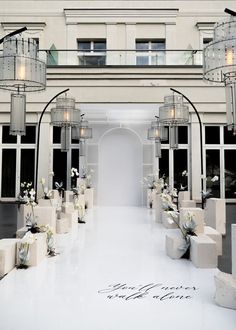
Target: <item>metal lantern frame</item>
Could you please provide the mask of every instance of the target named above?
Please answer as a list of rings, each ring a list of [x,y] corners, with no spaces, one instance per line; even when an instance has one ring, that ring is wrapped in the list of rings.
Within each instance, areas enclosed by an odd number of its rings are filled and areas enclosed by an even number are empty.
[[[166,140],[168,140],[168,129],[162,125],[161,124],[159,120],[159,117],[155,116],[156,118],[156,120],[151,122],[151,126],[152,127],[148,128],[147,137],[148,140],[151,140],[155,142],[155,156],[159,158],[161,158],[161,141]]]
[[[224,13],[230,14],[229,19],[216,23],[214,27],[213,40],[203,48],[203,79],[208,82],[218,84],[225,84],[226,108],[226,116],[227,118],[226,123],[228,130],[232,130],[234,135],[236,134],[236,12],[226,8]]]

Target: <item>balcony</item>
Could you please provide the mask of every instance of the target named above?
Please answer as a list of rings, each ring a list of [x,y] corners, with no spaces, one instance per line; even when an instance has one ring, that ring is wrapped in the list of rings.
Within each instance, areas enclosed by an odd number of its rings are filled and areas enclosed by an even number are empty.
[[[93,52],[73,50],[50,49],[48,50],[39,50],[40,55],[47,55],[47,63],[48,67],[67,66],[90,67],[94,68],[99,67],[142,67],[175,66],[202,66],[202,50],[161,50],[157,51],[153,50],[149,51],[145,50],[105,50],[101,52]]]

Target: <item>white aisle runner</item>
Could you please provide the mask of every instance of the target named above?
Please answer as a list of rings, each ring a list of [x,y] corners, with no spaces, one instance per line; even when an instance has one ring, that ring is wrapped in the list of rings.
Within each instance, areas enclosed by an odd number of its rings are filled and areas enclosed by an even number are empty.
[[[78,231],[72,235],[62,235],[58,242],[61,254],[51,259],[46,259],[37,267],[32,267],[26,270],[14,270],[0,282],[0,330],[139,330],[213,330],[235,330],[236,320],[236,312],[216,306],[213,300],[214,292],[214,284],[213,277],[217,269],[197,269],[187,260],[171,260],[166,256],[164,248],[165,234],[166,230],[161,225],[154,222],[151,210],[133,207],[113,208],[99,207],[89,211],[86,225],[80,225]]]

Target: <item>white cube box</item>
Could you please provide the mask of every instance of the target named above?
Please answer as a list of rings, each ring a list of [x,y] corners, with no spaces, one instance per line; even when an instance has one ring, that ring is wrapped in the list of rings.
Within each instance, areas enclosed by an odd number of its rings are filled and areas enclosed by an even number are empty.
[[[64,202],[69,202],[73,203],[73,199],[74,195],[73,191],[66,190],[65,192],[64,190]]]
[[[196,225],[195,232],[197,235],[203,233],[204,233],[204,210],[200,208],[180,208],[179,221],[181,228],[186,221],[186,218],[189,211],[193,216],[193,220],[195,221]]]
[[[84,195],[85,203],[86,208],[90,209],[93,208],[94,198],[94,188],[90,188],[88,189],[89,188],[85,189]]]
[[[20,204],[18,208],[17,215],[17,229],[24,227],[26,223],[27,217],[28,219],[31,215],[32,217],[32,207],[30,205],[24,204]]]
[[[211,238],[212,239],[216,242],[217,251],[217,255],[222,255],[222,235],[217,231],[213,228],[208,226],[204,226],[204,234]]]
[[[178,229],[170,229],[168,233],[166,235],[165,248],[166,246],[166,252],[169,257],[173,259],[179,259],[183,256],[184,252],[184,250],[183,249],[186,244],[185,245],[185,240],[180,230]]]
[[[68,218],[66,217],[64,217],[60,219],[57,219],[56,224],[56,233],[59,234],[64,234],[69,232],[70,230],[70,222]]]
[[[226,216],[225,203],[225,199],[211,198],[207,199],[206,203],[205,212],[205,221],[206,225],[211,227],[215,229],[224,236],[226,233]]]
[[[78,223],[78,210],[74,210],[73,212],[65,213],[61,213],[61,218],[67,218],[69,221],[69,228],[73,227],[74,225]]]
[[[16,232],[16,238],[21,239],[23,238],[25,234],[29,231],[29,227],[21,227],[23,228],[19,228]]]
[[[182,200],[181,202],[181,206],[179,207],[184,208],[196,208],[196,202],[193,200]]]
[[[185,200],[190,200],[190,191],[180,191],[178,194],[178,199],[179,207],[181,207],[182,201]]]
[[[34,235],[34,241],[33,243],[29,245],[29,260],[26,265],[29,266],[36,266],[44,259],[47,254],[47,237],[46,233],[37,233],[32,235]],[[19,258],[18,254],[21,242],[19,241],[17,244],[17,264],[19,264]]]
[[[16,263],[16,250],[17,242],[20,240],[18,239],[4,239],[0,240],[0,278],[8,273],[15,267]]]
[[[195,266],[199,268],[216,268],[218,259],[216,246],[216,242],[206,235],[202,234],[201,234],[197,236],[191,236],[190,239],[190,259]]]
[[[156,194],[155,197],[155,221],[161,223],[162,219],[162,210],[163,212],[162,205],[162,200],[160,194]]]
[[[70,202],[66,202],[62,204],[62,212],[64,213],[73,212],[75,208],[74,207],[74,203]]]
[[[178,225],[174,222],[172,217],[165,211],[163,211],[162,214],[162,222],[163,226],[167,229],[174,229],[178,228]],[[176,219],[177,222],[180,220]]]
[[[220,272],[215,276],[215,284],[216,288],[215,295],[215,302],[220,306],[232,309],[236,309],[236,277],[233,277],[231,274]]]
[[[38,226],[43,225],[48,225],[53,228],[54,232],[56,228],[56,208],[51,206],[47,207],[41,206],[36,206],[34,209],[35,218]]]
[[[52,203],[50,198],[48,199],[47,199],[42,198],[38,199],[38,206],[48,207],[52,206]]]

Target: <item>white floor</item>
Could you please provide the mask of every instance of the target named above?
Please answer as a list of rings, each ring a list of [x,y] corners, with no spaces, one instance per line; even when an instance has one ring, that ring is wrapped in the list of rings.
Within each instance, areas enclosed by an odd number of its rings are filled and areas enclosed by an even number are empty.
[[[96,208],[87,214],[87,223],[81,226],[72,234],[62,235],[58,241],[58,249],[61,253],[57,257],[46,259],[37,267],[32,267],[26,270],[12,270],[0,283],[0,330],[7,330],[55,330],[186,330],[218,330],[236,330],[236,311],[218,307],[214,302],[214,275],[218,269],[197,269],[187,260],[172,260],[167,257],[164,250],[165,230],[162,225],[154,222],[152,211],[147,209],[123,207],[124,208]]]

